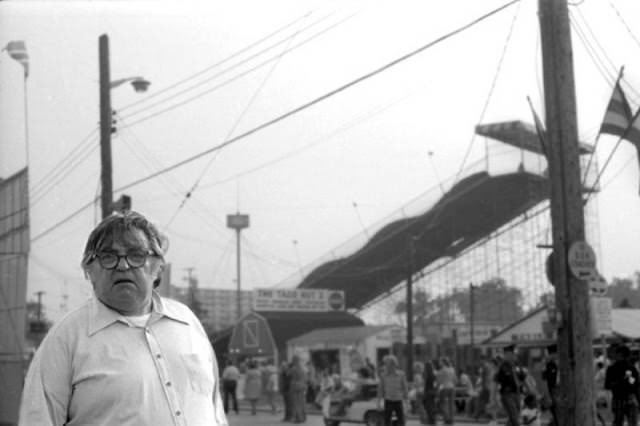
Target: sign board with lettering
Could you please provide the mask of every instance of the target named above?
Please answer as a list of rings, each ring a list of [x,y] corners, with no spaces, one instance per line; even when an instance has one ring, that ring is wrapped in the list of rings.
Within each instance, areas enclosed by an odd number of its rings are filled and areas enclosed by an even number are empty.
[[[253,311],[283,311],[316,312],[339,311],[345,309],[345,298],[344,291],[321,289],[254,289],[253,294]]]
[[[568,265],[574,277],[582,280],[586,280],[596,275],[596,258],[595,253],[589,244],[583,241],[576,241],[571,246],[568,253]]]
[[[612,299],[608,297],[599,297],[593,296],[590,298],[591,310],[591,319],[593,336],[595,337],[603,335],[610,335],[612,332]]]

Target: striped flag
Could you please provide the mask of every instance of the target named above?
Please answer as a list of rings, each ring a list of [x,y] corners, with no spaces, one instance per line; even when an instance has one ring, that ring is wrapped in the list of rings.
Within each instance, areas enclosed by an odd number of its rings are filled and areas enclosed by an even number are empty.
[[[599,133],[605,133],[615,135],[627,140],[635,145],[640,150],[640,120],[638,120],[638,113],[632,114],[631,109],[624,93],[620,85],[619,78],[614,87],[613,93],[605,114]]]
[[[10,41],[5,48],[8,52],[11,57],[22,64],[24,68],[24,72],[25,78],[28,77],[29,71],[29,60],[26,48],[25,41]]]

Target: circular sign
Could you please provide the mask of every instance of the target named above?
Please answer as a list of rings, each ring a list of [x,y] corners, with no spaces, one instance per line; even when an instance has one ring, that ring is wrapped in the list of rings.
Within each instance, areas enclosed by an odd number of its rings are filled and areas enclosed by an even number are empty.
[[[606,293],[608,285],[604,277],[600,274],[596,272],[595,276],[591,277],[589,280],[589,286],[592,294],[597,295],[603,295]]]
[[[585,241],[576,241],[571,246],[568,253],[568,265],[574,277],[583,280],[589,279],[597,274],[596,269],[596,258],[595,253],[591,247]]]
[[[336,310],[340,310],[344,309],[344,302],[345,304],[344,296],[342,292],[335,291],[335,292],[330,293],[329,297],[328,298],[328,302],[331,309]]]

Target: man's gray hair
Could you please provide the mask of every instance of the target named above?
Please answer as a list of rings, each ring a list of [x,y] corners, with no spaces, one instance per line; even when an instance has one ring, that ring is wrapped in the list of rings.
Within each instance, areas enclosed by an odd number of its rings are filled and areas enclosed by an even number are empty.
[[[155,225],[140,213],[133,211],[115,212],[101,221],[91,233],[86,243],[81,263],[82,268],[85,269],[92,260],[92,256],[104,248],[112,244],[115,239],[121,238],[128,233],[137,230],[142,231],[148,240],[152,252],[159,257],[164,265],[164,255],[168,249],[168,239]]]

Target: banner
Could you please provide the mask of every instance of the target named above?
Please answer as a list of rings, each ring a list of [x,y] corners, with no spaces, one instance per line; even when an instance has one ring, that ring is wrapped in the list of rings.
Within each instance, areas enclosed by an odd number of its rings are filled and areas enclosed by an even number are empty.
[[[253,289],[253,311],[283,311],[316,312],[339,311],[345,309],[345,300],[344,291],[321,289]]]

